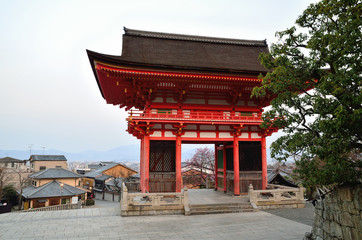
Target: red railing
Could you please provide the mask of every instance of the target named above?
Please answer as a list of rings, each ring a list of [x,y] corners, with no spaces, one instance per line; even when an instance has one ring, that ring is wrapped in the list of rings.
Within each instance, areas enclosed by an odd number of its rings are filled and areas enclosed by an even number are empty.
[[[206,111],[198,111],[190,110],[186,111],[184,110],[178,113],[177,110],[162,110],[164,111],[156,110],[148,110],[144,111],[138,110],[129,110],[129,116],[127,120],[140,120],[163,121],[173,121],[171,122],[179,121],[186,122],[190,121],[203,122],[207,121],[218,122],[235,122],[258,123],[262,123],[261,113],[248,113],[248,116],[244,113],[238,112],[230,112],[222,111],[218,112]]]

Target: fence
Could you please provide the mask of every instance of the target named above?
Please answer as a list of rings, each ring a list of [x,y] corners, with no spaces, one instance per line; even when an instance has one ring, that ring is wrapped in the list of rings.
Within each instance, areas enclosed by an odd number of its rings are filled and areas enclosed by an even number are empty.
[[[188,192],[187,188],[184,188],[183,192],[177,193],[129,193],[127,187],[123,184],[122,198],[121,205],[121,212],[122,216],[139,215],[144,215],[167,214],[175,214],[182,213],[189,214],[188,197]]]
[[[252,205],[262,209],[285,208],[301,208],[305,206],[304,193],[304,188],[300,186],[299,188],[294,188],[290,187],[280,186],[281,188],[266,190],[254,190],[253,186],[250,183],[249,188],[249,195],[250,201]],[[274,188],[279,186],[273,185]]]
[[[82,204],[81,201],[77,201],[79,202],[74,204],[71,203],[59,205],[55,205],[51,206],[37,208],[25,210],[22,212],[26,212],[43,211],[52,211],[61,210],[76,209],[80,209]]]

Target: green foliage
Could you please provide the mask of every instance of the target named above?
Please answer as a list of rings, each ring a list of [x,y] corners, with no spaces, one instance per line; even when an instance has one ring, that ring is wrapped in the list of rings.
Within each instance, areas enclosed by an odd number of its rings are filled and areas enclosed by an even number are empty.
[[[357,182],[361,172],[361,150],[362,114],[361,105],[362,101],[361,58],[362,51],[361,30],[362,3],[357,0],[324,0],[318,3],[310,5],[296,21],[296,26],[275,34],[279,39],[278,43],[272,45],[270,54],[261,54],[260,59],[262,64],[272,71],[262,77],[262,85],[253,90],[253,96],[271,98],[272,109],[264,114],[264,122],[261,127],[279,127],[287,134],[278,139],[271,145],[272,157],[281,161],[292,158],[296,161],[296,171],[307,186],[312,186],[321,184],[346,183]]]
[[[90,206],[95,204],[95,201],[92,199],[87,199],[86,202],[86,206]]]
[[[3,189],[3,199],[5,199],[11,204],[14,206],[18,204],[17,202],[18,196],[18,195],[14,186],[10,185],[6,185]]]

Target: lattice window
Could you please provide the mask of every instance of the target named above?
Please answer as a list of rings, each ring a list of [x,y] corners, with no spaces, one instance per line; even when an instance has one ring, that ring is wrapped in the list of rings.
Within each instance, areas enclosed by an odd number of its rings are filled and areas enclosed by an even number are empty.
[[[150,172],[175,172],[175,152],[176,148],[175,143],[174,141],[151,141],[150,144]]]

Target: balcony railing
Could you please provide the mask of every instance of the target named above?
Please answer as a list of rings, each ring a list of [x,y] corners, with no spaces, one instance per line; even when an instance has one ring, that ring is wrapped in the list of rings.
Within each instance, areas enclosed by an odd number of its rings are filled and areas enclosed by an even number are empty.
[[[180,122],[178,121],[187,122],[189,121],[194,122],[214,122],[215,124],[235,122],[252,123],[256,123],[258,124],[262,122],[261,113],[251,113],[238,112],[216,111],[204,111],[184,110],[180,112],[176,110],[147,110],[143,111],[139,110],[132,110],[129,112],[129,116],[126,120],[150,120],[155,122],[159,121]]]

